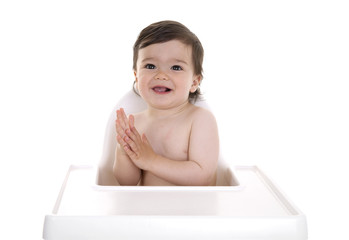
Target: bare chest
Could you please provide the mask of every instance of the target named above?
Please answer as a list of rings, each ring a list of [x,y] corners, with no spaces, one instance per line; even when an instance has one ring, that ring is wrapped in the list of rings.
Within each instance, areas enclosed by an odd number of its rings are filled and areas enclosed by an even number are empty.
[[[141,126],[141,133],[145,133],[154,151],[158,154],[164,157],[169,158],[175,160],[181,160],[183,161],[188,159],[188,154],[190,131],[190,127],[188,123],[178,122],[174,122],[170,123],[158,123],[146,124],[143,126]]]

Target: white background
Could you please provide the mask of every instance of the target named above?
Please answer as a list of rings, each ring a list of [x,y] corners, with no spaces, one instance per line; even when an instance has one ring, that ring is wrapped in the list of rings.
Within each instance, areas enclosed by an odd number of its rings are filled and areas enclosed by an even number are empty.
[[[130,1],[1,1],[0,6],[0,157],[1,163],[0,172],[1,196],[0,201],[1,239],[41,239],[44,217],[51,212],[63,180],[70,164],[96,164],[101,155],[105,126],[112,109],[119,98],[131,88],[134,79],[132,69],[132,47],[140,30],[156,21],[168,19],[180,21],[192,30],[200,38],[205,49],[204,77],[202,88],[216,115],[220,131],[222,149],[227,161],[234,165],[257,165],[268,174],[307,216],[310,240],[323,239],[349,239],[348,229],[348,196],[349,126],[349,8],[345,1],[181,1]]]

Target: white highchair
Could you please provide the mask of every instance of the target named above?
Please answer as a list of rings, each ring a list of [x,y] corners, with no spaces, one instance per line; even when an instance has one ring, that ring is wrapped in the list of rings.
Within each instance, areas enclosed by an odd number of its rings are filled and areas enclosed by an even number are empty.
[[[292,203],[288,199],[262,171],[257,166],[239,166],[231,167],[220,156],[217,174],[217,186],[206,187],[186,186],[159,186],[155,187],[135,186],[119,186],[112,173],[116,142],[115,123],[115,110],[123,106],[127,114],[138,112],[146,108],[145,102],[131,90],[116,105],[111,115],[107,126],[102,157],[98,166],[70,166],[52,213],[46,215],[43,234],[44,240],[89,239],[177,239],[228,239],[279,240],[307,240],[307,228],[305,215]],[[197,101],[195,104],[205,108],[209,108],[205,101]]]

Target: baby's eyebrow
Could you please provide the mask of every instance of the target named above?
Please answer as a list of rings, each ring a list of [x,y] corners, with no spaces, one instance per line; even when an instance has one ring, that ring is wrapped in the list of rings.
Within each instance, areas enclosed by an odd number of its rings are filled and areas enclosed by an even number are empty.
[[[155,59],[152,57],[147,57],[149,58],[142,59],[141,63],[142,61],[142,63],[145,62],[151,61]]]
[[[187,65],[189,64],[185,61],[180,59],[174,59],[175,62],[183,63]]]

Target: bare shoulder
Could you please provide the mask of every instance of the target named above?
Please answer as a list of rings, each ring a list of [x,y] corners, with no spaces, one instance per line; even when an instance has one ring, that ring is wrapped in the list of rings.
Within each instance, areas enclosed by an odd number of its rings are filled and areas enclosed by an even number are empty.
[[[193,124],[202,124],[206,125],[206,124],[210,125],[211,124],[216,125],[216,119],[213,113],[210,111],[204,108],[197,106],[193,106],[192,116],[193,120]]]

